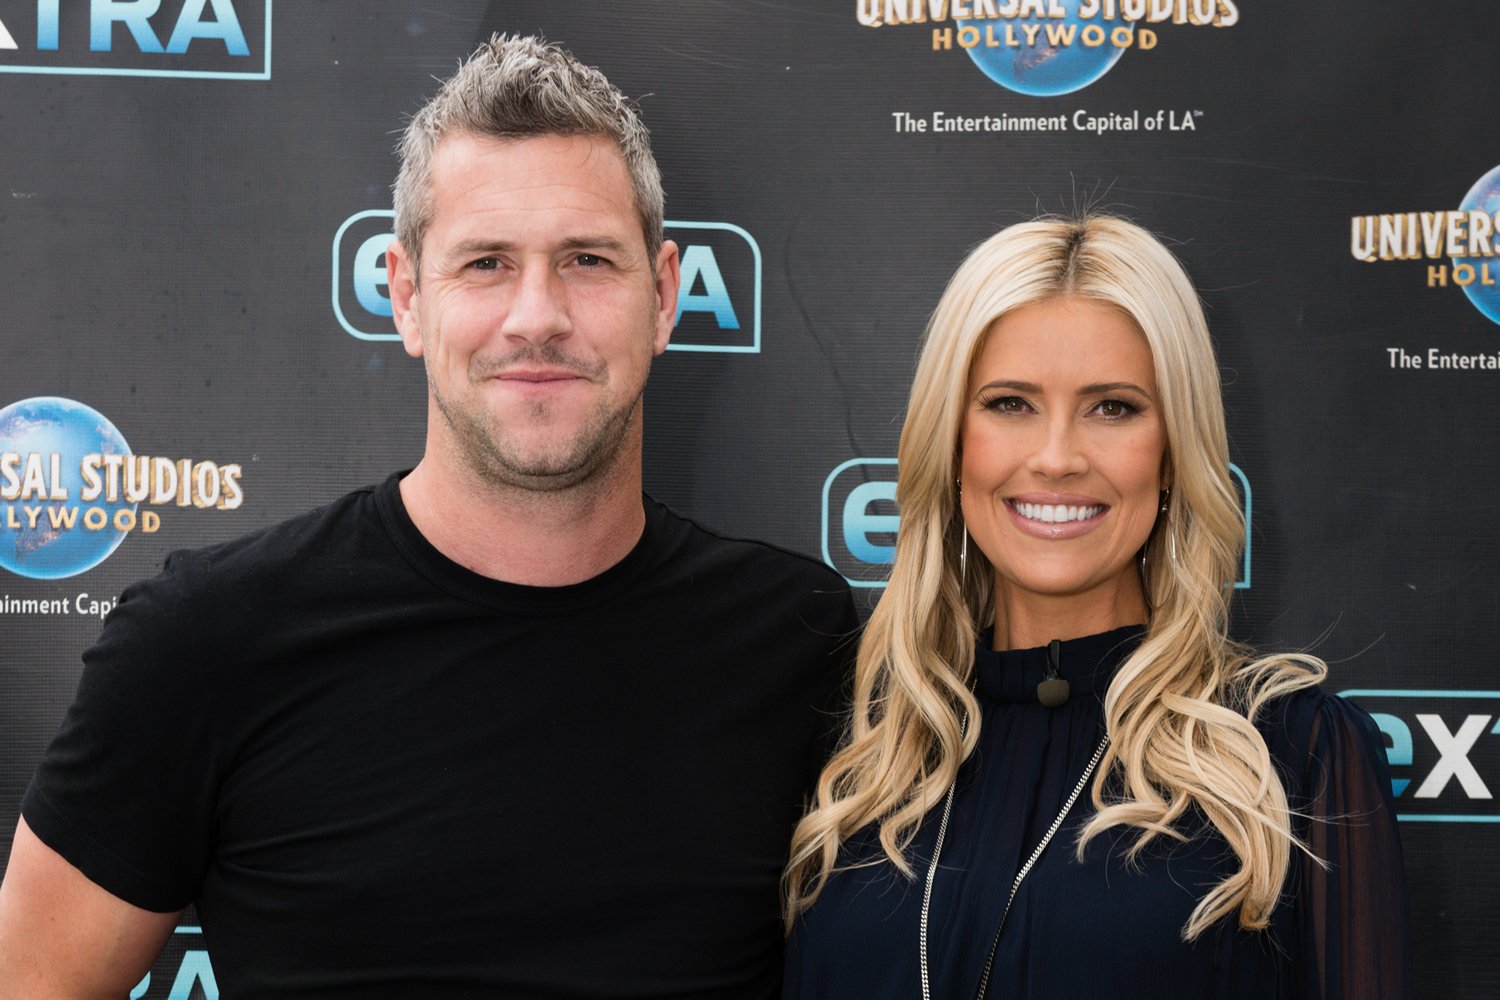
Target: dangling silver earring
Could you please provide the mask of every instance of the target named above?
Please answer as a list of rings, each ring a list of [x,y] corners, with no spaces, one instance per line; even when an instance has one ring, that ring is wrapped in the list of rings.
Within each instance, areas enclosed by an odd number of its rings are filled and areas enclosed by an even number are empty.
[[[967,566],[967,547],[968,535],[966,526],[961,520],[961,527],[962,535],[960,556],[961,578],[961,587],[966,584]]]
[[[1171,489],[1167,488],[1161,492],[1160,499],[1159,513],[1164,516],[1169,513]],[[1175,534],[1168,525],[1167,531],[1169,542],[1170,557],[1175,567],[1177,560],[1177,551],[1175,541]]]
[[[1167,521],[1169,513],[1171,489],[1162,489],[1159,498],[1158,519],[1156,527],[1166,531],[1168,535],[1172,558],[1174,563],[1176,559],[1175,538]],[[1140,551],[1139,568],[1143,595],[1149,610],[1154,611],[1160,606],[1151,602],[1151,587],[1147,559],[1149,544]]]
[[[1156,610],[1159,606],[1151,603],[1151,588],[1148,574],[1146,550],[1143,546],[1139,560],[1139,568],[1140,578],[1144,599],[1150,612]]]
[[[957,497],[956,507],[960,517],[961,539],[960,559],[961,579],[961,591],[966,584],[967,566],[967,549],[968,535],[965,521],[962,514],[961,503],[961,478],[955,478]]]

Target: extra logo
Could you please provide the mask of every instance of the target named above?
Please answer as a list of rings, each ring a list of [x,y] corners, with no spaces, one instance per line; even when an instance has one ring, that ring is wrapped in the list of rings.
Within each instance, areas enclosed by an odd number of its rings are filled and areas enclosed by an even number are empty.
[[[855,458],[839,464],[826,477],[822,493],[822,553],[825,563],[842,574],[851,586],[858,588],[883,588],[895,555],[896,536],[899,528],[899,512],[896,502],[897,459],[891,458]],[[1234,582],[1235,589],[1248,589],[1251,584],[1251,547],[1248,541],[1252,510],[1252,493],[1248,477],[1235,465],[1229,467],[1239,483],[1247,542],[1238,579]]]
[[[51,74],[172,77],[267,80],[271,78],[271,0],[11,0],[0,4],[0,72]]]
[[[72,577],[93,568],[109,557],[131,531],[155,533],[163,518],[158,508],[189,507],[234,510],[242,505],[241,465],[133,454],[119,430],[103,415],[82,403],[58,397],[35,397],[0,408],[0,567],[25,578],[52,580]]]
[[[1351,220],[1350,253],[1361,262],[1394,261],[1444,261],[1426,265],[1426,280],[1428,288],[1459,286],[1481,314],[1500,325],[1500,292],[1494,259],[1500,252],[1500,165],[1477,180],[1454,209],[1356,216]]]
[[[666,221],[664,234],[680,248],[682,277],[677,306],[677,323],[668,350],[733,353],[760,353],[761,340],[762,257],[753,235],[737,225],[721,222]],[[393,239],[394,212],[390,210],[367,210],[348,217],[335,232],[332,247],[332,307],[338,323],[350,336],[369,341],[399,341],[391,323],[392,311],[386,279],[385,250]]]
[[[1239,12],[1234,0],[856,0],[856,18],[864,26],[927,25],[932,51],[963,51],[990,80],[1012,91],[1033,96],[1058,96],[1085,88],[1108,73],[1128,49],[1150,50],[1158,45],[1156,27],[1163,24],[1226,27],[1239,23]]]
[[[1415,822],[1500,823],[1500,812],[1495,809],[1493,789],[1500,780],[1500,691],[1393,689],[1355,689],[1339,692],[1369,711],[1385,736],[1399,820]]]
[[[128,995],[131,1000],[219,1000],[220,992],[208,953],[202,946],[202,927],[184,925],[178,927],[153,964],[152,968]]]

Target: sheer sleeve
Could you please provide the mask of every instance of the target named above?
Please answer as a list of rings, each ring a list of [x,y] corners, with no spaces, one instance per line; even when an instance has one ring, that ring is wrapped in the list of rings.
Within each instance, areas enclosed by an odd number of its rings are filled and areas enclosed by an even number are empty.
[[[1326,865],[1302,857],[1295,901],[1300,947],[1299,996],[1304,1000],[1406,1000],[1412,991],[1409,916],[1395,808],[1382,737],[1372,720],[1360,708],[1338,697],[1323,696],[1309,708],[1304,780],[1294,808],[1304,812],[1303,835],[1313,854]]]

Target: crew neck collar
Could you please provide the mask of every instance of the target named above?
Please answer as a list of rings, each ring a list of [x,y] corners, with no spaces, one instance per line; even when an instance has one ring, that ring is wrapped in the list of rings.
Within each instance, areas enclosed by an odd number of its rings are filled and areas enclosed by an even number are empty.
[[[1060,676],[1069,682],[1071,699],[1087,696],[1102,697],[1118,667],[1138,646],[1146,631],[1145,625],[1132,625],[1101,633],[1062,641],[1059,654]],[[1001,702],[1038,703],[1036,687],[1044,678],[1048,664],[1048,646],[1000,651],[992,650],[993,628],[987,628],[978,635],[975,658],[978,694],[988,699]]]
[[[462,599],[497,608],[534,614],[567,613],[585,609],[607,599],[636,579],[650,563],[661,532],[664,509],[642,493],[645,521],[641,537],[620,562],[582,582],[554,587],[538,587],[492,579],[450,560],[424,537],[411,518],[401,497],[399,483],[410,470],[395,472],[373,491],[376,505],[395,545],[412,566],[433,584]]]

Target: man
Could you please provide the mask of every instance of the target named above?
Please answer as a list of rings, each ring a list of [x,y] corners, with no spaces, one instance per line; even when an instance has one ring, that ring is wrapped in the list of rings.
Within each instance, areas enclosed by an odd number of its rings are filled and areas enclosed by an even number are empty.
[[[497,37],[480,48],[409,126],[396,188],[397,240],[387,254],[395,320],[408,353],[424,360],[430,390],[425,454],[416,469],[295,520],[228,544],[169,557],[163,575],[128,590],[86,659],[79,694],[25,799],[0,903],[0,998],[121,997],[141,978],[187,904],[195,902],[224,997],[765,997],[779,990],[778,880],[790,831],[812,780],[856,623],[847,589],[824,567],[763,545],[720,539],[641,496],[641,397],[651,360],[667,346],[680,281],[676,246],[663,240],[660,178],[635,110],[599,73],[534,40]]]

